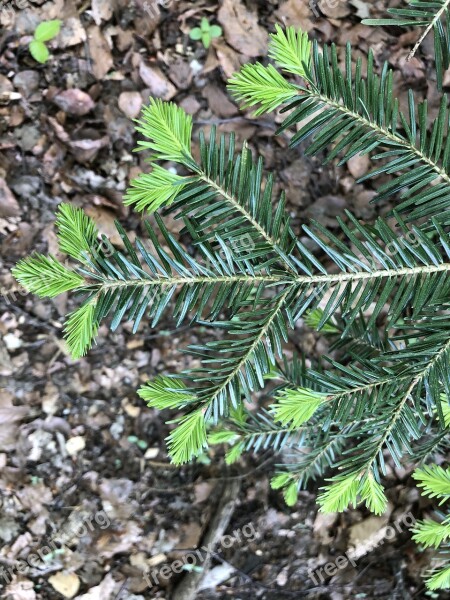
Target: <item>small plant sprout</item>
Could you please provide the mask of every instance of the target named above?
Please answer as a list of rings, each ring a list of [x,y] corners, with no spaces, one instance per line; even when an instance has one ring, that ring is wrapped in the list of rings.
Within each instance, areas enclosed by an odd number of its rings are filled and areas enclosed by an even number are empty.
[[[36,28],[33,39],[29,45],[29,49],[32,56],[36,61],[42,64],[46,63],[49,57],[49,51],[45,43],[52,40],[59,34],[61,26],[61,20],[51,20],[42,22]]]
[[[208,49],[210,46],[213,39],[222,36],[222,28],[217,25],[210,25],[210,24],[206,17],[203,17],[201,21],[200,26],[192,29],[189,35],[191,39],[196,41],[201,40],[205,48]]]

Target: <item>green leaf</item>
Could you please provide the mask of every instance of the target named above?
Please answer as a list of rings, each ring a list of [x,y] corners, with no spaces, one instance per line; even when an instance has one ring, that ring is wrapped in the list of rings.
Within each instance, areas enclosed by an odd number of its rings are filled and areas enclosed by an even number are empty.
[[[59,34],[62,22],[63,21],[57,20],[51,20],[49,21],[45,21],[40,23],[37,27],[34,34],[34,40],[38,42],[46,42],[51,40]]]
[[[206,17],[202,17],[201,22],[200,28],[203,33],[206,33],[210,31],[210,25],[208,20]]]
[[[160,410],[181,408],[196,400],[194,395],[188,391],[184,383],[178,378],[163,376],[158,376],[141,387],[138,391],[138,395],[147,402],[148,406],[152,408],[156,408]]]
[[[177,420],[179,424],[173,431],[167,439],[169,449],[169,453],[174,464],[180,465],[190,461],[194,457],[199,455],[207,445],[207,437],[203,409],[199,409],[194,412]]]
[[[275,421],[279,421],[283,425],[291,424],[292,429],[296,429],[310,419],[326,399],[327,395],[305,388],[299,388],[294,390],[290,389],[283,389],[276,397],[277,403],[272,406]]]
[[[209,31],[202,33],[202,42],[205,48],[206,49],[208,49],[210,47],[211,41],[211,36]]]
[[[223,32],[222,28],[218,25],[212,25],[210,28],[210,34],[212,38],[217,38],[222,36]]]
[[[179,108],[174,103],[164,102],[158,99],[151,98],[149,106],[143,108],[141,120],[137,121],[138,125],[135,129],[148,139],[148,141],[139,141],[137,150],[149,149],[153,151],[153,157],[156,159],[192,164],[191,148],[192,126],[192,117]]]
[[[269,46],[269,57],[273,59],[283,70],[305,78],[309,77],[304,68],[309,69],[311,61],[311,55],[312,45],[307,33],[296,29],[292,26],[287,28],[285,33],[279,25],[275,25],[276,33],[270,35],[271,40]]]
[[[64,292],[78,288],[84,283],[84,279],[76,273],[60,264],[56,258],[50,255],[46,256],[36,253],[22,260],[12,269],[12,273],[18,282],[26,288],[29,292],[34,293],[41,297],[54,297]]]
[[[48,49],[44,43],[34,40],[30,42],[29,47],[30,53],[35,60],[43,65],[48,59],[50,54]]]
[[[61,204],[56,215],[56,226],[58,230],[58,238],[60,251],[82,262],[86,262],[86,257],[95,252],[95,246],[98,234],[98,230],[95,223],[82,209],[69,204]]]
[[[234,74],[228,83],[228,88],[233,96],[237,101],[241,102],[244,108],[261,105],[255,112],[256,116],[276,109],[281,105],[295,98],[298,93],[298,88],[294,85],[286,81],[280,73],[271,65],[266,67],[259,63],[244,65],[238,73]]]
[[[98,323],[95,317],[95,304],[89,301],[73,312],[68,315],[64,330],[65,338],[72,356],[75,359],[81,358],[90,349],[97,334],[98,328]]]
[[[197,41],[201,39],[203,34],[203,33],[200,27],[195,27],[190,31],[189,36],[192,40]]]
[[[181,192],[184,186],[185,177],[180,176],[159,166],[158,164],[152,163],[152,171],[148,174],[143,173],[131,181],[130,185],[124,198],[124,205],[134,205],[136,211],[146,211],[150,213],[154,212],[163,205],[170,205],[173,201]]]

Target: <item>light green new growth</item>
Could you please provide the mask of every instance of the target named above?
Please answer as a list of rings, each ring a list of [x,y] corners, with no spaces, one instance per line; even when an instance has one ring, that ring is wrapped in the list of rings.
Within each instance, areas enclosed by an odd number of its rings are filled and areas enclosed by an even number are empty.
[[[19,283],[29,291],[36,294],[41,297],[46,297],[53,298],[65,292],[79,288],[83,282],[83,278],[73,271],[66,268],[53,256],[44,256],[37,253],[25,259],[20,261],[12,271],[13,274]]]
[[[80,358],[85,355],[90,348],[97,334],[99,324],[95,317],[95,304],[92,302],[87,302],[77,310],[68,315],[64,331],[67,344],[74,359]]]
[[[134,205],[135,210],[140,212],[145,210],[151,213],[155,211],[163,205],[170,205],[176,197],[181,191],[185,178],[171,172],[163,168],[156,164],[152,164],[152,172],[148,174],[140,174],[137,178],[132,180],[124,200],[124,205]]]
[[[279,25],[275,25],[276,33],[270,35],[271,40],[269,46],[269,57],[283,70],[307,79],[311,61],[311,55],[312,45],[307,33],[300,30],[296,30],[294,26],[288,27],[285,32]]]
[[[415,523],[413,539],[425,548],[432,547],[440,550],[442,554],[442,560],[438,554],[437,559],[440,565],[427,573],[427,587],[431,590],[450,589],[450,561],[448,557],[450,550],[450,512],[444,519],[441,512],[438,521],[428,519]],[[418,486],[422,488],[422,494],[432,498],[441,498],[440,505],[450,500],[450,468],[446,469],[437,465],[432,465],[416,470],[412,476],[419,482]]]
[[[50,55],[49,51],[45,43],[56,37],[59,33],[62,21],[58,20],[48,20],[40,23],[37,27],[34,34],[33,39],[30,43],[29,46],[30,53],[37,62],[44,64],[48,59]]]
[[[58,232],[58,239],[60,251],[82,262],[86,262],[93,249],[98,236],[98,230],[94,221],[89,217],[80,209],[68,204],[61,204],[56,215],[56,225]]]
[[[146,401],[149,407],[158,409],[159,410],[181,408],[196,400],[194,395],[190,394],[184,383],[180,379],[161,376],[158,376],[153,380],[140,388],[138,391],[139,396]]]
[[[191,157],[192,117],[172,103],[164,102],[158,99],[150,98],[149,106],[143,108],[141,119],[136,121],[138,125],[136,128],[148,141],[138,141],[138,150],[151,149],[153,160],[163,160],[184,163]]]

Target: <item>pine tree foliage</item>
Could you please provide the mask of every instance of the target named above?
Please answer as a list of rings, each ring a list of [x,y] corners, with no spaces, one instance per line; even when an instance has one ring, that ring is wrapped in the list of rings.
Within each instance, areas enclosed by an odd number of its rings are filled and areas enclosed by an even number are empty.
[[[369,155],[375,166],[362,180],[382,178],[377,198],[395,200],[392,214],[364,224],[348,211],[339,218],[333,231],[314,221],[295,232],[285,208],[284,194],[274,195],[275,174],[265,174],[261,157],[254,158],[246,142],[238,151],[233,135],[198,134],[199,154],[192,151],[193,120],[174,104],[152,99],[136,126],[143,138],[137,149],[150,151],[150,171],[133,180],[124,202],[152,218],[142,222],[143,235],[131,241],[119,223],[115,224],[123,247],[116,249],[79,207],[62,205],[57,216],[59,248],[75,262],[69,269],[52,257],[34,255],[16,265],[14,276],[32,292],[51,297],[69,290],[81,297],[81,305],[68,316],[64,334],[74,358],[84,355],[92,345],[102,322],[115,329],[125,320],[131,322],[135,333],[144,322],[154,328],[168,314],[179,324],[202,325],[213,335],[187,349],[196,364],[182,373],[158,376],[140,389],[140,396],[153,409],[174,411],[174,426],[167,441],[171,459],[179,465],[195,458],[210,444],[228,444],[226,461],[231,464],[245,452],[271,450],[284,452],[272,484],[293,506],[299,493],[311,480],[327,481],[318,499],[322,511],[336,511],[361,502],[378,515],[387,506],[383,483],[387,455],[395,462],[433,460],[447,444],[450,422],[450,325],[447,317],[450,299],[450,221],[450,143],[447,98],[443,96],[437,118],[429,123],[427,105],[410,94],[405,115],[393,93],[393,75],[386,64],[377,70],[372,52],[363,71],[361,59],[353,65],[351,47],[346,48],[342,69],[336,48],[311,43],[303,32],[278,28],[271,36],[269,55],[276,65],[246,65],[229,81],[232,96],[259,113],[278,108],[288,113],[279,130],[296,127],[290,145],[307,144],[307,153],[340,159],[341,165],[358,154]],[[335,356],[311,365],[303,356],[287,360],[285,350],[289,335],[300,319],[329,338]],[[176,237],[166,229],[160,210],[180,221],[181,231]],[[249,410],[248,400],[262,403],[257,412]]]
[[[437,78],[439,89],[442,89],[443,73],[450,66],[450,23],[449,18],[450,0],[408,0],[408,6],[399,8],[391,8],[387,10],[393,17],[380,19],[366,19],[362,22],[367,25],[384,26],[390,26],[394,25],[403,26],[422,27],[423,31],[409,55],[409,59],[413,57],[427,35],[433,30],[434,36],[434,44]]]
[[[427,587],[431,590],[450,589],[450,511],[445,514],[440,511],[436,514],[437,520],[427,519],[417,522],[415,526],[413,539],[425,548],[432,547],[440,550],[437,558],[439,565],[427,574]],[[413,476],[417,481],[423,495],[440,500],[439,504],[449,503],[450,497],[450,468],[434,465],[424,467],[415,471]]]

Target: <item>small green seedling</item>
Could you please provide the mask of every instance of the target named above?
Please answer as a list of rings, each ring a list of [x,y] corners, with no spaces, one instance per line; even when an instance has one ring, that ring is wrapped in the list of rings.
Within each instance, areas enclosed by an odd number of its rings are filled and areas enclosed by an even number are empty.
[[[222,28],[217,25],[210,25],[206,17],[203,17],[201,21],[200,27],[196,27],[191,30],[190,34],[190,38],[196,41],[200,39],[207,50],[210,47],[212,39],[220,37],[222,34]]]
[[[129,442],[135,444],[142,450],[146,450],[148,446],[147,442],[138,438],[137,436],[132,435],[127,438]]]
[[[55,38],[59,33],[61,26],[61,20],[51,20],[42,22],[38,25],[35,31],[33,40],[29,43],[29,49],[32,56],[36,61],[42,64],[46,63],[49,57],[49,51],[46,45],[47,42]]]

